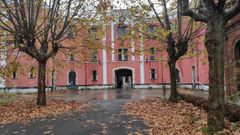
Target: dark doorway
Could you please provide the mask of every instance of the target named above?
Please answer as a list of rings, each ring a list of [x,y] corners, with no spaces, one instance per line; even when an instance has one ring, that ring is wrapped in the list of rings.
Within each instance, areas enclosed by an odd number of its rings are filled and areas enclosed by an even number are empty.
[[[240,41],[238,41],[235,47],[235,59],[237,62],[238,64],[240,61]]]
[[[117,88],[124,88],[128,87],[132,88],[132,84],[133,80],[132,75],[132,70],[126,69],[118,69],[120,70],[116,70],[115,73],[115,77],[116,83],[115,81],[116,87]]]
[[[72,71],[70,71],[68,76],[69,82],[70,85],[74,85],[75,87],[76,83],[76,72]]]

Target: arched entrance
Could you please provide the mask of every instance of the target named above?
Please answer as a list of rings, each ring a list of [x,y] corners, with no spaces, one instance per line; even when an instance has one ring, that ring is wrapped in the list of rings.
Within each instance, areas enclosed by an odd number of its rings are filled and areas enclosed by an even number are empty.
[[[118,88],[132,88],[133,80],[133,74],[132,70],[128,69],[118,69],[116,70],[115,71],[115,87]]]
[[[240,41],[238,41],[235,47],[234,54],[235,54],[236,66],[239,72],[240,68]],[[240,74],[238,71],[236,79],[237,86],[237,90],[240,91]]]
[[[69,84],[72,85],[76,85],[76,72],[74,71],[70,71],[68,75]]]

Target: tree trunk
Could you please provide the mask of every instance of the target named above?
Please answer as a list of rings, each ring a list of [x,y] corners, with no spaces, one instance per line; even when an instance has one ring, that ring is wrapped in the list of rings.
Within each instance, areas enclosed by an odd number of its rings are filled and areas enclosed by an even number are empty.
[[[169,60],[168,65],[169,65],[170,75],[170,87],[171,85],[170,90],[170,94],[169,101],[173,102],[177,102],[177,95],[178,97],[177,90],[176,75],[176,68],[175,70],[176,61],[172,60]]]
[[[39,64],[38,75],[38,92],[37,105],[41,105],[42,106],[46,105],[46,94],[45,90],[46,86],[46,77],[45,79],[46,71],[46,61],[39,61],[38,64]]]
[[[208,112],[208,126],[209,130],[213,132],[222,130],[223,129],[225,125],[224,120],[224,71],[224,49],[225,23],[223,17],[219,15],[210,20],[207,26],[207,31],[205,40],[205,44],[208,52],[209,68],[209,90],[208,107],[209,111]]]

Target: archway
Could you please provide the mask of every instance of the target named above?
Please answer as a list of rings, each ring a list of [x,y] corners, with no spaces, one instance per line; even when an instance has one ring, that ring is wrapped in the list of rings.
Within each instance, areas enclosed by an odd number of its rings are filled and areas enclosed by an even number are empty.
[[[132,88],[133,80],[133,74],[132,70],[128,69],[118,69],[116,70],[115,71],[115,87],[118,88]]]
[[[76,72],[74,71],[70,71],[68,75],[69,84],[72,85],[74,85],[75,87],[76,83]]]
[[[236,67],[237,67],[239,71],[240,69],[240,41],[238,41],[235,46],[234,52],[235,56],[234,55],[236,63]],[[237,73],[236,81],[237,85],[237,90],[240,91],[240,73]]]

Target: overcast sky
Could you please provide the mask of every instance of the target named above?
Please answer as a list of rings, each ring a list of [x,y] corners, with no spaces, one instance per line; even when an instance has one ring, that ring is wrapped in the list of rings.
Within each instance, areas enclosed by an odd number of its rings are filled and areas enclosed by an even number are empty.
[[[131,1],[137,2],[135,1],[144,3],[148,4],[148,0],[113,0],[113,4],[115,7],[113,8],[118,9],[126,9],[127,5],[124,3],[129,3],[127,4],[131,3]],[[156,9],[158,6],[159,8],[159,4],[156,4],[157,3],[159,3],[158,0],[150,0],[154,3],[155,3]]]

